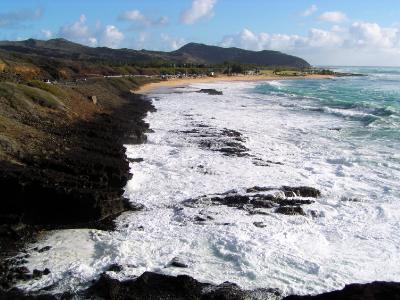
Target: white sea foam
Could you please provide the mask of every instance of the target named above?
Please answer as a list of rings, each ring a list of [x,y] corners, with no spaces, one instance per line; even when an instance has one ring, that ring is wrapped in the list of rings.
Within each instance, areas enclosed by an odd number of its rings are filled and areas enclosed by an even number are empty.
[[[179,93],[166,93],[154,94],[157,111],[146,118],[154,132],[148,135],[148,143],[141,145],[127,145],[127,155],[132,158],[143,157],[143,162],[131,164],[133,177],[126,187],[126,197],[147,207],[144,211],[124,214],[118,220],[118,230],[114,232],[102,232],[94,230],[64,230],[51,233],[40,242],[40,246],[51,244],[53,249],[43,253],[32,252],[27,265],[30,269],[50,267],[52,274],[19,286],[26,289],[37,289],[52,284],[59,290],[81,287],[113,263],[123,264],[124,272],[112,275],[121,279],[140,274],[147,270],[171,274],[188,274],[200,280],[218,283],[228,280],[247,288],[264,287],[278,287],[286,293],[315,293],[341,288],[347,283],[380,280],[400,280],[400,267],[395,262],[400,260],[399,161],[395,149],[350,138],[355,126],[354,122],[329,114],[301,110],[296,106],[281,106],[283,101],[293,101],[281,97],[252,94],[255,83],[221,83],[196,85],[179,89]],[[224,206],[207,206],[189,207],[182,205],[182,201],[202,195],[225,192],[232,189],[242,190],[255,186],[307,185],[320,189],[324,195],[314,203],[304,207],[307,216],[289,216],[276,214],[270,209],[266,215],[250,215],[241,210]],[[246,137],[245,145],[251,154],[264,160],[280,162],[284,165],[256,166],[249,157],[230,157],[198,147],[196,138],[183,131],[193,130],[199,123],[217,130],[226,128],[239,131]],[[173,257],[178,257],[190,266],[186,269],[165,268]],[[224,92],[223,96],[213,96],[192,92],[200,88],[215,88]],[[201,225],[195,219],[199,215],[213,218]],[[263,222],[264,228],[255,227],[252,222]],[[329,129],[340,126],[340,131]]]

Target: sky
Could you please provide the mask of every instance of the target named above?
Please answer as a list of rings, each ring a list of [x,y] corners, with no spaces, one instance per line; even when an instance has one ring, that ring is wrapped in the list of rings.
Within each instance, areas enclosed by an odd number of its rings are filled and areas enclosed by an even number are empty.
[[[0,0],[0,40],[21,40],[32,38],[45,40],[59,37],[94,47],[103,46],[114,48],[122,48],[160,50],[168,51],[177,49],[190,41],[227,47],[236,47],[252,50],[275,50],[302,57],[314,65],[389,66],[400,66],[400,0],[394,0],[218,0],[55,0]]]

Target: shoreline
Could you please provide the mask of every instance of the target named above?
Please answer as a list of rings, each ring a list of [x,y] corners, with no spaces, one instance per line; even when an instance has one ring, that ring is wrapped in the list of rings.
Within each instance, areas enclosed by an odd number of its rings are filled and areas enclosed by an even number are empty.
[[[59,112],[56,118],[47,111],[41,112],[42,120],[30,120],[24,127],[42,134],[34,136],[40,143],[39,153],[21,147],[14,159],[21,158],[21,162],[17,163],[4,159],[0,160],[0,183],[8,197],[3,199],[0,229],[0,291],[6,291],[15,285],[16,280],[32,279],[36,270],[28,270],[23,267],[25,247],[49,230],[76,228],[93,228],[110,231],[114,229],[114,219],[124,211],[138,209],[131,206],[123,195],[123,188],[131,177],[129,164],[124,145],[128,143],[137,144],[145,142],[149,125],[143,120],[149,111],[153,111],[154,107],[146,96],[131,93],[125,88],[114,88],[107,82],[98,83],[76,86],[81,96],[95,89],[101,103],[92,104],[83,97],[78,100],[83,103],[79,107],[83,116],[75,114],[72,119],[63,111]],[[23,111],[18,111],[11,117],[18,122],[18,118],[25,115]],[[31,145],[33,141],[26,139],[26,144]],[[64,87],[64,91],[70,91],[69,87]],[[66,102],[72,107],[73,103]]]
[[[218,286],[200,282],[190,276],[180,275],[176,277],[149,272],[145,272],[137,278],[123,281],[114,279],[105,274],[100,274],[100,278],[93,283],[88,290],[82,291],[78,294],[67,293],[62,295],[46,294],[40,294],[47,299],[57,299],[61,297],[68,299],[78,297],[84,299],[90,296],[108,299],[128,299],[134,295],[138,299],[159,299],[168,298],[215,299],[212,297],[234,297],[234,299],[251,299],[262,292],[266,295],[276,295],[278,300],[279,295],[275,294],[275,290],[268,288],[247,291],[232,283],[224,283]],[[400,284],[394,283],[375,282],[363,284],[354,284],[347,286],[342,291],[336,291],[313,296],[288,296],[281,299],[339,299],[351,295],[376,295],[380,292],[394,293],[400,288]],[[143,89],[133,91],[138,102],[145,101],[146,93],[160,87],[171,87],[200,82],[214,82],[227,81],[222,78],[214,78],[210,81],[204,80],[172,80],[168,82],[153,83],[142,85]],[[125,121],[130,126],[137,120],[125,110],[125,106],[112,112],[109,121],[115,125],[122,125]],[[4,293],[0,290],[0,297],[6,297],[3,299],[34,299],[38,294],[20,291],[16,290]],[[122,136],[121,139],[117,139],[118,145],[130,138],[137,139],[144,143],[146,138],[138,135],[145,134],[147,127],[144,122],[140,127],[142,131],[138,134],[137,128],[128,128],[124,124],[124,129],[128,130],[127,135],[133,132],[136,137]],[[315,77],[287,78],[279,77],[257,78],[250,80],[240,77],[228,81],[253,81],[276,80],[326,79],[333,76]],[[104,128],[97,126],[92,131],[101,135]],[[205,287],[210,288],[213,292],[205,293],[201,290]],[[76,223],[76,227],[83,227],[88,226]],[[114,266],[116,271],[123,266]],[[129,115],[132,120],[126,119]],[[108,152],[107,157],[113,154]],[[105,230],[112,229],[106,226]],[[134,106],[139,104],[129,103]],[[122,163],[126,165],[126,159]],[[169,83],[167,86],[162,83]],[[91,119],[90,123],[95,122]],[[151,110],[150,106],[147,111]]]
[[[331,75],[317,75],[295,76],[289,76],[267,75],[260,75],[228,76],[223,76],[213,77],[191,78],[178,78],[143,84],[139,89],[134,91],[135,93],[142,94],[146,94],[150,93],[154,90],[160,88],[170,88],[180,86],[184,86],[192,84],[201,83],[231,82],[253,82],[262,81],[285,80],[295,80],[318,79],[331,79],[335,77]]]

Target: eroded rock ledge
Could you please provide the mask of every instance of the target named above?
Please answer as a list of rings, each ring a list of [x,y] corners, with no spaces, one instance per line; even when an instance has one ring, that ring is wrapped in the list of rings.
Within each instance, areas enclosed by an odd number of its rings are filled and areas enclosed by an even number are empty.
[[[320,191],[312,187],[303,186],[295,187],[284,186],[276,188],[274,187],[264,187],[254,186],[256,187],[247,188],[245,192],[241,192],[233,190],[220,194],[215,194],[205,195],[197,198],[185,200],[183,204],[189,207],[195,207],[217,205],[223,205],[239,209],[244,210],[251,214],[267,214],[271,208],[274,212],[289,215],[304,215],[306,214],[301,206],[311,204],[321,195]]]
[[[219,285],[215,285],[207,283],[202,283],[187,275],[171,276],[148,272],[146,272],[137,278],[124,281],[119,281],[104,273],[100,277],[91,287],[84,291],[76,293],[67,292],[63,294],[50,295],[45,293],[28,295],[18,290],[16,290],[6,293],[0,291],[0,299],[8,300],[23,299],[49,300],[90,299],[133,300],[228,300],[337,300],[395,300],[400,299],[400,283],[392,282],[375,282],[364,284],[355,284],[347,285],[344,289],[312,296],[297,296],[295,295],[283,297],[279,290],[270,288],[263,288],[252,290],[244,290],[234,283],[226,282]]]
[[[6,258],[15,254],[27,242],[31,242],[40,231],[48,229],[87,227],[85,228],[112,229],[114,218],[127,209],[131,209],[123,195],[124,187],[131,176],[128,162],[123,144],[135,144],[144,142],[149,125],[142,120],[147,112],[155,109],[145,97],[127,92],[113,91],[101,109],[86,120],[82,119],[72,122],[62,113],[58,116],[53,112],[48,112],[45,119],[29,119],[29,115],[21,121],[26,127],[38,132],[43,132],[42,140],[38,134],[34,140],[40,143],[39,151],[21,151],[14,153],[15,161],[0,160],[0,184],[2,191],[0,218],[0,288],[8,289],[15,283],[15,275],[10,268],[10,262]],[[32,148],[32,141],[26,141],[27,146]],[[19,118],[24,115],[20,113],[14,117]],[[107,103],[115,101],[112,105]]]

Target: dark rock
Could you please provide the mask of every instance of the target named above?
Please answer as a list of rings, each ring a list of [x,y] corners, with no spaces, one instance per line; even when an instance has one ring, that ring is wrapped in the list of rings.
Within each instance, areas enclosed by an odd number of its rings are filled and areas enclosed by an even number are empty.
[[[34,268],[32,275],[33,278],[35,279],[39,278],[43,276],[43,271],[42,271],[35,269]]]
[[[181,259],[177,257],[174,257],[169,264],[169,266],[181,268],[187,268],[188,266],[188,265],[181,261]]]
[[[206,283],[201,283],[189,276],[181,275],[176,277],[148,272],[146,272],[136,279],[121,282],[104,274],[100,278],[88,291],[87,295],[93,298],[98,297],[113,300],[122,300],[129,299],[142,300],[146,299],[187,300],[240,300],[277,299],[281,293],[275,289],[259,289],[252,291],[243,290],[235,284],[227,282],[220,285],[214,285]]]
[[[211,95],[223,95],[223,92],[222,91],[218,91],[214,89],[202,89],[196,92],[201,93],[205,93]]]
[[[264,194],[263,192],[278,190],[277,188],[255,186],[247,189],[244,195],[240,194],[235,190],[231,190],[224,193],[216,194],[209,196],[205,195],[198,198],[185,200],[183,204],[190,207],[197,207],[204,205],[220,204],[245,210],[251,214],[270,214],[260,209],[270,209],[279,206],[274,212],[290,215],[297,214],[306,215],[300,205],[308,205],[314,203],[314,200],[306,199],[292,198],[298,193],[302,195],[316,195],[319,191],[315,189],[306,187],[295,188],[283,187],[280,192],[273,194]],[[196,221],[205,221],[205,219],[201,217],[196,217]]]
[[[127,210],[134,211],[140,211],[144,209],[146,207],[143,204],[130,201],[129,199],[126,199],[125,203],[125,207]]]
[[[20,266],[22,267],[17,267],[12,269],[13,272],[20,274],[25,274],[30,273],[30,272],[28,268],[24,266]]]
[[[137,163],[142,162],[145,160],[142,158],[127,158],[128,161],[132,163]]]
[[[342,196],[341,201],[346,202],[362,202],[362,200],[358,198],[354,197],[343,197]]]
[[[309,187],[304,186],[296,187],[283,186],[282,189],[287,197],[296,197],[294,196],[303,197],[311,197],[316,198],[320,196],[321,196],[321,192],[315,188]]]
[[[253,225],[260,228],[264,228],[267,226],[262,222],[253,222]]]
[[[121,265],[117,264],[114,264],[110,265],[107,269],[107,271],[117,272],[121,272],[123,269],[123,267]]]
[[[8,218],[9,222],[43,226],[52,228],[91,227],[98,227],[102,221],[110,217],[115,217],[125,210],[123,194],[126,183],[131,177],[124,146],[126,142],[139,143],[146,141],[145,134],[149,126],[143,120],[147,112],[154,109],[151,104],[146,98],[129,93],[120,96],[127,102],[116,107],[109,113],[98,113],[87,121],[68,122],[62,119],[33,121],[28,119],[26,123],[36,122],[31,126],[37,126],[47,135],[55,138],[40,147],[41,152],[31,156],[26,156],[22,164],[14,164],[4,161],[0,161],[0,184],[3,194],[12,195],[3,199],[0,220],[2,216],[19,216],[13,220]]]
[[[258,199],[254,199],[256,200],[252,200],[251,203],[254,208],[272,208],[277,206],[278,205],[274,202],[270,200]]]
[[[196,216],[194,219],[194,220],[200,222],[204,222],[208,220],[204,217],[200,216]]]
[[[301,207],[299,206],[280,206],[274,211],[277,213],[288,215],[305,215],[305,213]]]
[[[261,192],[274,190],[274,188],[268,187],[263,187],[255,186],[251,188],[249,188],[245,191],[248,193],[250,193]]]
[[[9,264],[3,258],[16,256],[15,252],[27,242],[33,242],[37,233],[45,229],[75,228],[80,227],[104,229],[113,229],[115,225],[113,219],[127,209],[123,195],[125,185],[131,177],[129,166],[125,152],[124,144],[141,142],[145,141],[145,134],[149,127],[143,120],[148,111],[154,110],[152,104],[143,97],[128,92],[119,96],[111,94],[119,99],[110,99],[115,102],[104,108],[107,113],[101,112],[93,114],[90,118],[75,119],[72,115],[64,118],[56,113],[51,120],[51,113],[42,118],[28,114],[24,116],[18,115],[22,123],[40,133],[40,139],[34,138],[35,142],[28,141],[24,147],[32,147],[33,151],[13,157],[18,164],[10,160],[0,160],[0,183],[2,194],[8,196],[1,199],[0,224],[0,286],[9,289],[14,284],[16,279],[26,280],[34,276],[28,273],[16,273],[10,270]],[[50,248],[45,247],[36,251],[46,251]],[[108,105],[106,101],[100,105]]]
[[[47,275],[51,273],[51,271],[47,268],[46,267],[43,271],[43,275]]]
[[[283,206],[293,206],[304,205],[308,205],[313,203],[316,202],[312,200],[300,199],[283,199],[279,201],[279,204]]]
[[[325,293],[318,295],[310,296],[289,296],[284,298],[283,300],[400,300],[400,283],[396,282],[377,282],[379,281],[365,284],[354,284],[346,285],[342,290]]]
[[[53,247],[49,246],[46,246],[38,250],[36,251],[40,253],[47,251],[48,251]]]
[[[231,196],[227,196],[223,198],[212,198],[212,201],[216,201],[228,206],[239,207],[243,207],[243,205],[251,203],[250,202],[250,198],[249,196],[237,195],[233,195]]]

